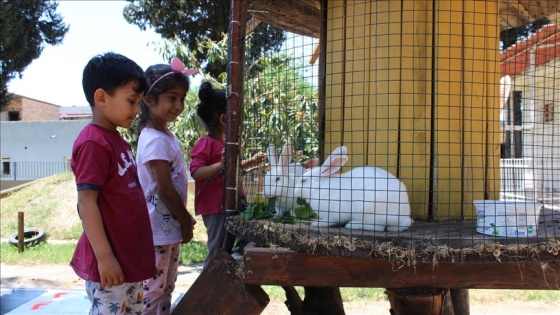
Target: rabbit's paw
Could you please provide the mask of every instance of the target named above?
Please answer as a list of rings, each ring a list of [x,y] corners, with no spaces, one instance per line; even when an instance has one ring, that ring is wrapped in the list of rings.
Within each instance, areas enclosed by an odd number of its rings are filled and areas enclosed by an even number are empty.
[[[387,231],[392,232],[398,232],[402,231],[408,227],[392,226],[387,226]]]
[[[356,230],[360,230],[381,231],[385,231],[385,227],[384,225],[374,224],[364,224],[363,222],[349,221],[345,226],[345,228]]]
[[[403,231],[408,228],[412,225],[413,221],[410,217],[404,217],[399,221],[398,225],[391,225],[387,226],[387,230],[391,232],[399,232]]]
[[[336,223],[329,222],[329,221],[320,220],[316,220],[310,223],[312,224],[309,224],[313,227],[327,227],[336,225]]]

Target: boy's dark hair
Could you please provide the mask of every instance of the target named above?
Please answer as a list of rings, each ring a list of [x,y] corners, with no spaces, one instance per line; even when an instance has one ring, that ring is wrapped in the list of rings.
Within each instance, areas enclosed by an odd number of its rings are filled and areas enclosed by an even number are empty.
[[[205,82],[201,84],[198,95],[200,102],[197,106],[197,114],[204,124],[207,130],[218,129],[220,123],[219,118],[221,114],[225,114],[226,112],[227,101],[225,91],[223,90],[214,89],[210,82]]]
[[[145,97],[149,98],[154,102],[156,102],[160,94],[168,91],[179,85],[185,87],[188,93],[189,87],[189,78],[182,73],[174,71],[170,65],[162,64],[156,64],[158,65],[153,65],[147,68],[145,72],[145,76],[149,87],[151,87]],[[141,111],[138,117],[136,131],[138,135],[147,124],[150,118],[150,112],[147,104],[142,100],[140,104]],[[159,79],[159,80],[154,86],[153,83]]]
[[[134,92],[141,93],[146,93],[148,86],[142,68],[132,60],[122,55],[113,52],[109,52],[104,54],[100,54],[93,57],[84,68],[83,73],[82,86],[87,100],[91,107],[94,107],[94,94],[97,89],[102,89],[112,95],[116,89],[132,81],[139,83]]]

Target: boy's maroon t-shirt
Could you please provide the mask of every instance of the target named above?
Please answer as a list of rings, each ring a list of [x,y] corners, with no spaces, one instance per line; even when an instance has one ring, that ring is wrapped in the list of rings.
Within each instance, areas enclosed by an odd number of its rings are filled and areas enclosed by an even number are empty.
[[[72,152],[71,166],[75,176],[78,190],[89,189],[98,191],[98,204],[108,240],[124,274],[125,283],[138,282],[153,277],[156,273],[154,247],[150,222],[146,203],[142,189],[138,180],[136,164],[130,145],[125,141],[117,131],[112,131],[90,123],[80,133],[75,141]],[[85,231],[80,237],[70,264],[78,276],[87,281],[100,282],[97,260]]]

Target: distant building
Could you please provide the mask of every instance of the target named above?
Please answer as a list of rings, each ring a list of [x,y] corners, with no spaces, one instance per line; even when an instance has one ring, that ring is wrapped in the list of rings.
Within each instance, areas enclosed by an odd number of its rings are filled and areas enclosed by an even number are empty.
[[[71,107],[60,107],[60,120],[74,120],[87,119],[91,119],[92,114],[91,107],[89,106],[73,106]]]
[[[60,120],[60,110],[61,106],[15,94],[14,93],[13,98],[5,108],[0,113],[0,121],[45,121]]]
[[[90,106],[79,106],[65,107],[19,95],[15,94],[10,102],[0,113],[0,121],[44,121],[67,120],[91,119],[92,113]]]
[[[19,95],[14,95],[13,99],[0,113],[0,134],[2,135],[0,143],[0,182],[3,186],[10,187],[9,183],[19,183],[44,177],[69,170],[69,163],[73,142],[82,128],[90,122],[92,114],[90,106],[64,107]]]

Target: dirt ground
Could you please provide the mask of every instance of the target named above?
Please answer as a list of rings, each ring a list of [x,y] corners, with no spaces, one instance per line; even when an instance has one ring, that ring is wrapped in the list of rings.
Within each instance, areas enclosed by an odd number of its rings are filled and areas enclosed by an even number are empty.
[[[73,270],[67,265],[25,265],[21,266],[0,264],[1,287],[5,288],[33,288],[56,289],[84,289],[84,282],[74,274]],[[471,315],[494,315],[498,314],[519,315],[533,314],[546,315],[559,315],[560,301],[554,303],[544,303],[509,301],[490,301],[484,302],[473,300],[471,295]],[[374,315],[390,314],[390,306],[388,301],[373,301],[369,302],[344,302],[346,314],[351,315],[365,314]],[[182,265],[179,269],[179,275],[176,287],[177,292],[186,292],[196,279],[201,271],[201,264],[188,266]],[[290,315],[282,301],[271,301],[262,314],[267,315]]]

